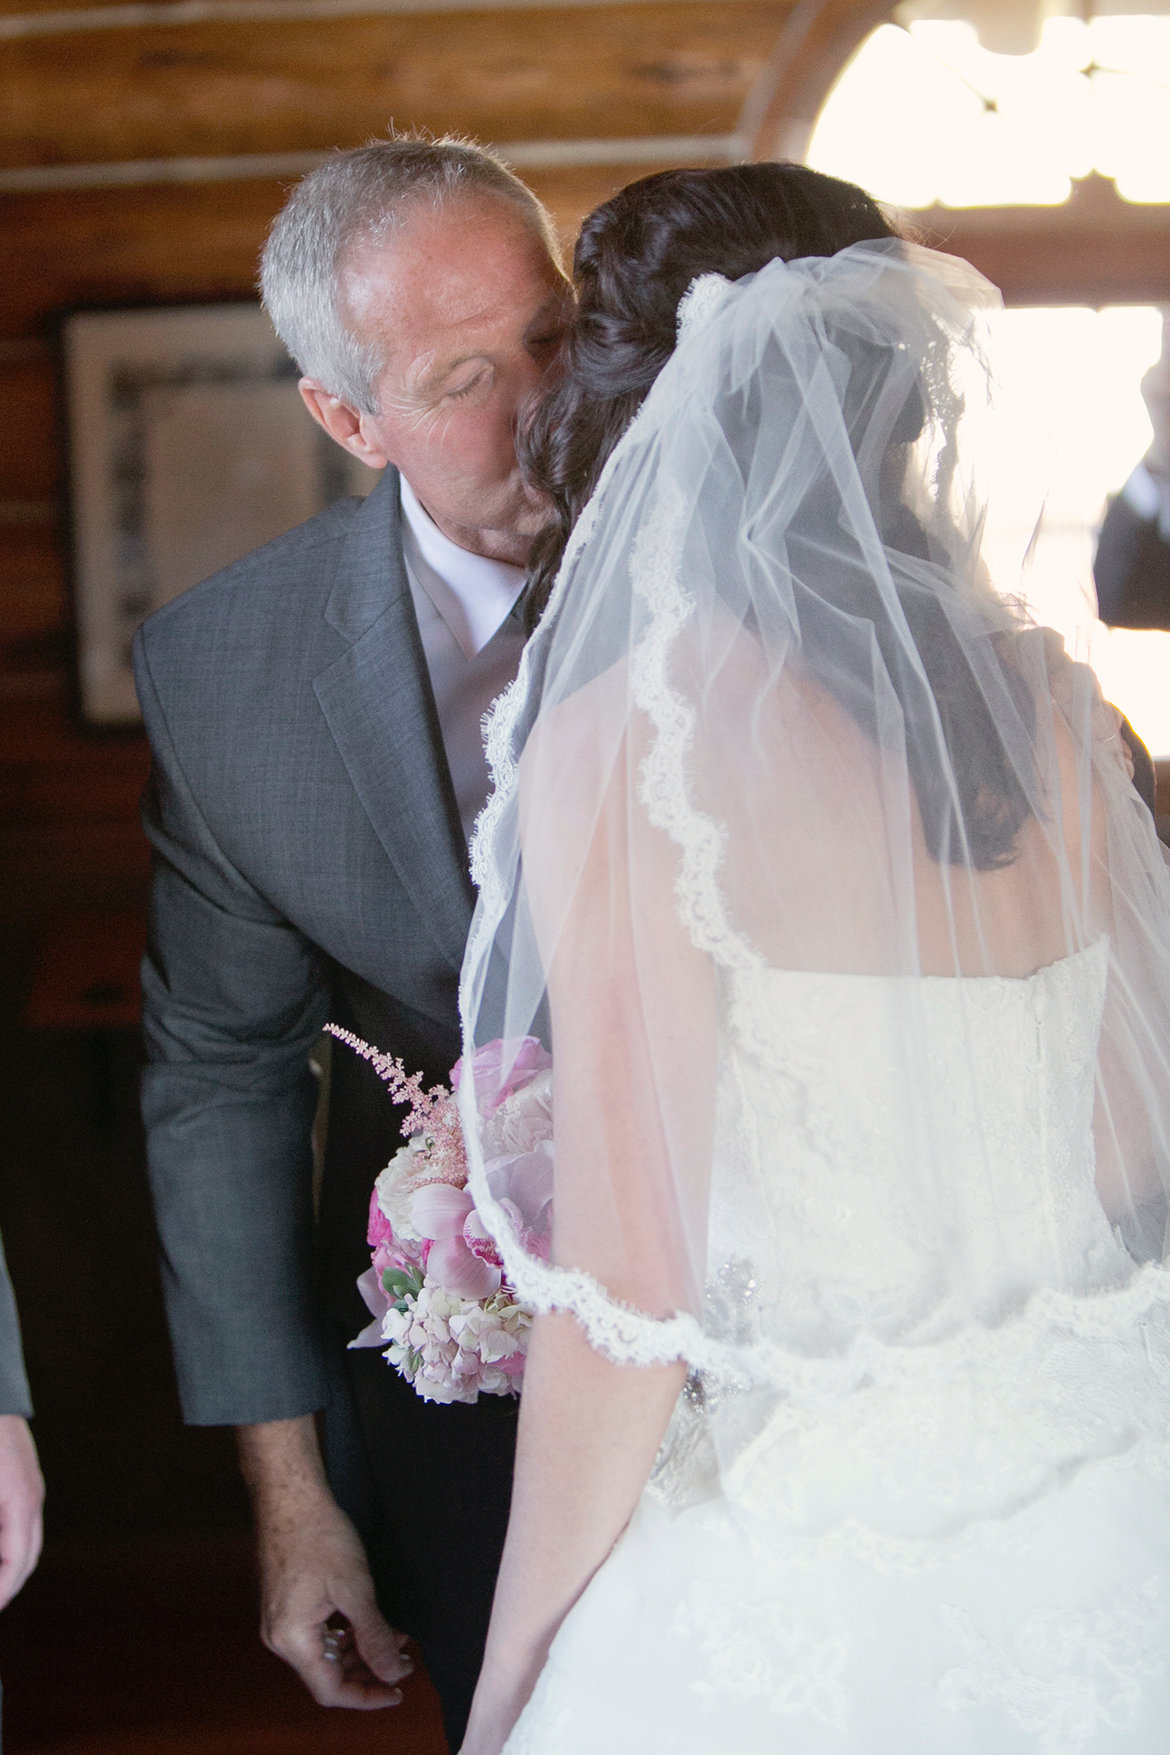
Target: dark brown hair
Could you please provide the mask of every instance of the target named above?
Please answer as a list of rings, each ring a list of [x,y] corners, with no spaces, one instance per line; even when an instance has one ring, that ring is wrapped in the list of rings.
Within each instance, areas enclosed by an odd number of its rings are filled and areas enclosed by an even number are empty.
[[[557,389],[539,406],[520,441],[520,458],[530,479],[551,498],[556,519],[538,540],[529,563],[528,612],[533,623],[545,605],[571,527],[591,494],[604,463],[675,347],[677,305],[694,277],[714,270],[733,280],[760,269],[771,260],[831,255],[853,243],[898,235],[878,204],[860,188],[797,164],[776,162],[660,172],[632,183],[585,218],[572,264],[578,310],[565,350],[564,375]]]

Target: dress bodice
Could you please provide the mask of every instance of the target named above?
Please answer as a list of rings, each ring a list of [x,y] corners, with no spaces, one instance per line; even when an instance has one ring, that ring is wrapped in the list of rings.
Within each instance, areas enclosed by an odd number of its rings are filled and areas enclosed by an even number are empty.
[[[1094,1190],[1093,1068],[1104,995],[1108,945],[1104,941],[1024,978],[905,978],[750,969],[729,976],[711,1246],[715,1268],[742,1255],[749,1237],[761,1319],[776,1338],[803,1351],[830,1352],[864,1331],[895,1341],[924,1339],[968,1317],[996,1321],[1041,1286],[1079,1292],[1109,1284],[1130,1269]]]
[[[900,978],[745,969],[728,977],[709,1245],[708,1326],[754,1361],[755,1381],[730,1386],[699,1376],[679,1408],[659,1461],[658,1490],[684,1504],[712,1489],[769,1528],[769,1539],[798,1547],[845,1539],[906,1564],[1037,1501],[1085,1464],[1144,1448],[1166,1467],[1170,1385],[1159,1363],[1168,1317],[1108,1219],[1094,1183],[1094,1067],[1109,955],[1104,941],[1023,978]]]

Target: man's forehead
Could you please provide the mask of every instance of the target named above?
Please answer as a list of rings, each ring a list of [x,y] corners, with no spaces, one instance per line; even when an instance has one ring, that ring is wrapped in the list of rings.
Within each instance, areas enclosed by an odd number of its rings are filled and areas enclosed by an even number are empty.
[[[515,205],[496,199],[452,203],[413,215],[388,238],[356,248],[340,273],[342,297],[355,319],[417,332],[435,327],[471,326],[492,321],[523,297],[527,304],[544,284],[553,287],[557,269]]]

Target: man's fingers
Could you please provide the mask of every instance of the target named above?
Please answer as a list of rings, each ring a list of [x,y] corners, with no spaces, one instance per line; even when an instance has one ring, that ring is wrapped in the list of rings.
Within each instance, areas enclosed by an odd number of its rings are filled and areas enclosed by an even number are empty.
[[[375,1673],[362,1655],[351,1628],[335,1629],[317,1620],[309,1624],[287,1621],[267,1624],[263,1632],[264,1644],[294,1669],[318,1704],[370,1711],[399,1704],[402,1691],[394,1684],[410,1673],[414,1665],[401,1651],[402,1640],[385,1625],[375,1608],[372,1612],[389,1638],[394,1662],[382,1658],[382,1647],[374,1646],[384,1664],[384,1672]]]
[[[373,1675],[360,1659],[352,1665],[335,1660],[331,1661],[322,1654],[303,1665],[294,1665],[313,1697],[323,1706],[365,1710],[375,1710],[400,1704],[402,1697],[401,1689],[386,1684]]]
[[[10,1505],[4,1508],[0,1530],[0,1610],[16,1596],[35,1568],[40,1555],[42,1543],[42,1517],[40,1509],[26,1505],[15,1507]]]
[[[395,1705],[402,1697],[396,1684],[411,1672],[412,1664],[402,1651],[403,1643],[378,1613],[367,1559],[353,1525],[333,1501],[324,1482],[311,1421],[296,1421],[242,1429],[241,1452],[256,1508],[262,1591],[262,1636],[267,1647],[291,1666],[319,1704],[370,1710]]]
[[[379,1612],[372,1597],[342,1606],[349,1619],[353,1647],[357,1656],[375,1678],[386,1684],[393,1684],[401,1681],[413,1672],[414,1664],[406,1648],[404,1636],[391,1629]]]
[[[41,1550],[44,1489],[35,1447],[27,1422],[21,1415],[0,1415],[0,1609],[15,1596],[34,1569]]]
[[[401,1689],[388,1686],[372,1676],[363,1663],[351,1668],[337,1661],[329,1661],[320,1649],[315,1655],[296,1658],[289,1652],[278,1653],[292,1667],[315,1700],[322,1706],[366,1710],[376,1710],[401,1703]]]

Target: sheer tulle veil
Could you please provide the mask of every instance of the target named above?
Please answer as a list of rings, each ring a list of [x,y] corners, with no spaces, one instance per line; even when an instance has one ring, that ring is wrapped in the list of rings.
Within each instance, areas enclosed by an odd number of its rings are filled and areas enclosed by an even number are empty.
[[[539,1309],[572,1309],[597,1347],[619,1362],[687,1359],[697,1378],[810,1403],[970,1357],[1164,1325],[1170,1144],[1170,883],[1149,816],[1130,788],[1115,725],[1089,674],[1036,626],[984,564],[980,472],[995,402],[984,329],[997,294],[965,263],[892,238],[766,268],[735,283],[705,275],[683,300],[678,345],[610,459],[570,542],[551,600],[487,733],[495,786],[472,845],[479,900],[460,989],[467,1055],[501,1040],[459,1089],[477,1207],[518,1290]],[[880,1101],[900,1150],[896,1201],[907,1254],[869,1300],[827,1297],[815,1313],[761,1287],[741,1215],[774,1210],[753,1201],[752,1166],[775,1161],[740,1129],[735,1056],[751,1052],[750,994],[809,979],[866,982],[886,1058]],[[1045,1040],[1005,1034],[995,1082],[1028,1113],[1051,1098],[1046,1041],[1060,1041],[1084,1076],[1068,1090],[1068,1136],[1034,1163],[1032,1186],[1004,1188],[1002,1104],[938,1064],[934,1031],[939,983],[973,1033],[1002,994],[1045,980]],[[537,1163],[524,1200],[493,1177],[502,1093],[524,1038],[551,1050],[555,1145],[551,1254],[539,1219],[551,1185]],[[954,1079],[970,1135],[961,1168],[939,1137],[939,1079]],[[1063,1229],[1059,1211],[1081,1178],[1098,1232]],[[1046,1248],[1020,1260],[1023,1209],[1052,1213]],[[797,1092],[808,1073],[795,1040],[773,1070]]]

